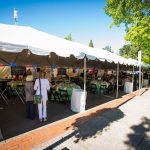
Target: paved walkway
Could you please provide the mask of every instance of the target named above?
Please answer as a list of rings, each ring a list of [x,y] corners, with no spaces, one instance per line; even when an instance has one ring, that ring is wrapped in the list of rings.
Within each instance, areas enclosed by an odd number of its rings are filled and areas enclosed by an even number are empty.
[[[78,126],[72,130],[68,131],[64,134],[46,143],[45,143],[39,147],[34,148],[37,149],[42,149],[46,148],[47,150],[51,149],[58,150],[96,150],[94,149],[101,150],[150,150],[150,90],[147,90],[142,96],[138,96],[117,108],[106,112],[96,117],[91,119],[83,124]]]

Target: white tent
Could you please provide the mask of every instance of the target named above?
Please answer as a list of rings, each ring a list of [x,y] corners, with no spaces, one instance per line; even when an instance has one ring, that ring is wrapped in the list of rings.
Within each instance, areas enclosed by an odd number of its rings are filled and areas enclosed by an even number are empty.
[[[24,49],[29,49],[33,54],[40,55],[48,55],[52,52],[54,52],[58,55],[64,57],[69,57],[72,53],[75,57],[80,58],[84,58],[86,54],[87,59],[95,60],[96,58],[100,60],[100,61],[104,61],[113,62],[117,64],[117,78],[118,80],[119,64],[120,64],[136,66],[138,65],[136,61],[124,58],[113,53],[107,51],[94,48],[91,48],[82,44],[66,40],[49,34],[35,29],[30,27],[12,25],[0,24],[0,51],[15,52],[20,52]],[[84,90],[85,88],[86,74],[85,70],[84,76]],[[84,59],[84,67],[86,71],[86,69],[86,59]]]
[[[51,35],[47,33],[42,32],[30,27],[21,26],[11,25],[0,24],[0,50],[4,51],[15,52],[21,52],[23,48],[24,49],[28,49],[31,50],[32,53],[39,55],[49,55],[50,52],[55,52],[57,55],[65,57],[69,57],[71,53],[72,54],[76,56],[78,56],[81,52],[85,52],[86,46],[82,45],[83,44],[78,44],[74,42],[68,41],[64,39]]]
[[[41,31],[35,29],[30,27],[12,25],[0,24],[0,50],[2,51],[15,52],[20,52],[24,49],[30,49],[33,54],[42,55],[48,55],[51,53],[49,52],[54,52],[58,55],[64,57],[69,57],[71,53],[75,56],[83,56],[86,54],[89,59],[94,59],[98,58],[101,61],[105,61],[105,60],[111,63],[112,62],[121,64],[132,65],[137,65],[137,63],[132,61],[128,61],[124,58],[113,53],[107,51],[89,47],[79,43],[66,40]]]

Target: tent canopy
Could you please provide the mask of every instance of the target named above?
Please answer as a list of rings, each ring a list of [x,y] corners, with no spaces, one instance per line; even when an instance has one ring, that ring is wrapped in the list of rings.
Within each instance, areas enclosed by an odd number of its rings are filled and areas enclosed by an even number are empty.
[[[0,24],[0,46],[1,50],[5,51],[14,52],[21,52],[23,48],[24,49],[30,49],[33,54],[42,55],[49,55],[50,52],[55,52],[57,55],[65,57],[69,57],[71,53],[72,54],[75,54],[73,55],[78,56],[86,48],[85,46],[81,44],[77,44],[73,42],[69,41],[66,40],[40,31],[30,27],[21,26],[11,25]]]
[[[45,55],[50,55],[51,52],[55,52],[58,56],[64,57],[68,57],[72,54],[77,58],[82,58],[86,56],[88,59],[93,60],[97,59],[103,62],[106,61],[110,63],[114,62],[114,63],[118,64],[117,63],[125,65],[132,65],[137,66],[138,64],[137,60],[132,61],[107,51],[94,48],[91,48],[85,45],[79,43],[66,40],[41,31],[35,29],[30,27],[12,25],[0,24],[0,51],[10,52],[17,53],[22,52],[22,50],[26,49],[30,50],[33,54],[47,56]]]

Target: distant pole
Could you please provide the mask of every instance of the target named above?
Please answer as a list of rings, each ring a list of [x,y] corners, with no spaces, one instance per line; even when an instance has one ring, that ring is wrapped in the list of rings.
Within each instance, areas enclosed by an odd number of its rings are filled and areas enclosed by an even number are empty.
[[[133,64],[133,68],[132,81],[132,93],[134,89],[134,66]]]
[[[141,83],[141,89],[143,87],[144,75],[144,71],[142,67],[141,70],[141,78],[142,76]]]
[[[148,74],[148,87],[149,85],[149,72]]]
[[[119,61],[117,64],[117,87],[116,94],[116,98],[118,98],[118,94],[119,84]]]
[[[84,93],[86,90],[86,56],[85,54],[84,61]]]
[[[18,12],[14,7],[13,17],[14,21],[14,25],[17,25],[18,19]]]
[[[138,53],[138,58],[139,70],[139,91],[141,88],[141,56],[142,54],[140,50]],[[140,91],[139,94],[140,96]]]

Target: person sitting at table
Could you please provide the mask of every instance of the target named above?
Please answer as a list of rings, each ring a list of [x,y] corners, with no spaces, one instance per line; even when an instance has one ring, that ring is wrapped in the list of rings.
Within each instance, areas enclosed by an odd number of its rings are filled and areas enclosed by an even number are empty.
[[[16,81],[20,80],[19,79],[19,74],[17,73],[14,78],[13,80]]]
[[[31,75],[32,73],[30,69],[29,68],[26,72],[26,75]]]
[[[34,97],[34,92],[33,79],[34,79],[32,75],[30,74],[31,75],[27,75],[26,79],[25,88],[25,98],[26,96],[25,100],[26,98],[27,112],[27,118],[32,119],[36,118],[35,117],[35,104],[33,103]]]
[[[36,79],[34,86],[34,90],[36,90],[36,94],[39,95],[40,95],[40,89],[41,89],[41,93],[42,97],[40,105],[39,103],[38,106],[39,120],[40,122],[45,121],[43,122],[47,121],[47,105],[48,95],[47,91],[50,90],[50,84],[48,80],[48,79],[45,78],[46,73],[44,71],[40,70],[39,75],[39,77],[40,78]],[[41,85],[41,88],[40,87]]]
[[[113,86],[115,84],[116,80],[114,76],[113,75],[109,81],[109,84],[110,82]]]
[[[124,80],[124,82],[131,82],[131,79],[128,75]]]
[[[51,81],[51,75],[49,69],[47,72],[46,70],[46,75],[45,76],[49,81],[50,83]]]

